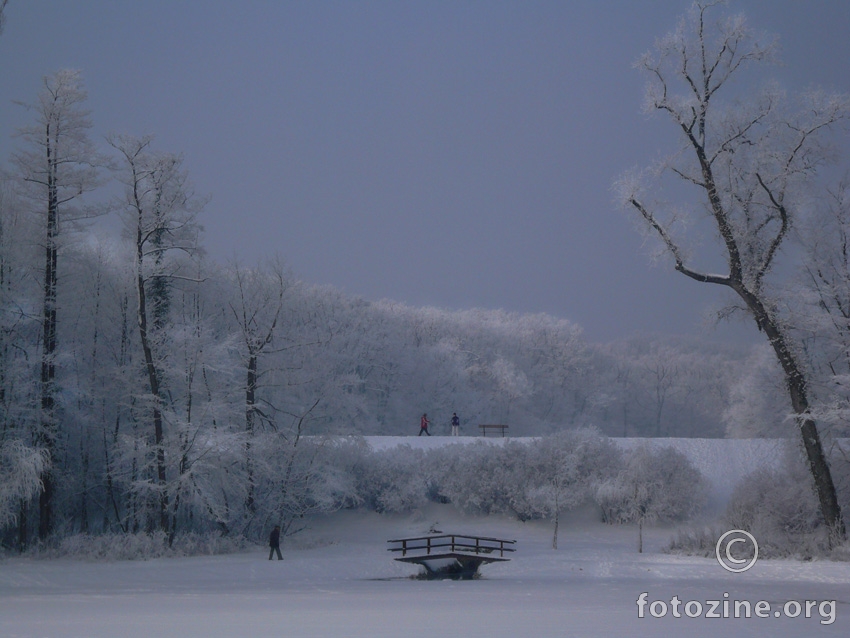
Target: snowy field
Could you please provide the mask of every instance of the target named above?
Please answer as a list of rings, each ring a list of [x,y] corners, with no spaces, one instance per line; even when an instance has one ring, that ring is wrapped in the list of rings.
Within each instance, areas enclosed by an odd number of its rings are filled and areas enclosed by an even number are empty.
[[[229,636],[429,636],[689,636],[847,636],[850,631],[850,563],[761,561],[745,574],[726,573],[714,559],[672,556],[660,553],[672,530],[649,530],[646,554],[636,553],[636,530],[605,526],[577,516],[562,526],[558,550],[551,550],[551,525],[539,522],[525,524],[499,517],[473,519],[460,517],[450,506],[435,506],[409,517],[390,517],[369,513],[342,512],[314,522],[309,533],[284,548],[285,561],[268,562],[265,548],[239,555],[99,563],[64,560],[9,559],[0,563],[0,636],[78,637]],[[483,566],[481,579],[470,581],[422,581],[409,578],[418,568],[391,560],[385,541],[391,538],[425,533],[435,526],[444,532],[471,533],[516,539],[518,550],[510,562]],[[675,619],[670,602],[675,595],[681,602],[723,600],[726,592],[730,600],[770,603],[771,607],[767,618],[688,618],[681,606]],[[654,619],[648,606],[640,619],[637,599],[645,591],[647,601],[667,600],[667,616]],[[788,619],[782,613],[784,603],[794,600],[802,604],[800,616]],[[836,601],[834,606],[810,607],[810,618],[805,618],[805,601]]]

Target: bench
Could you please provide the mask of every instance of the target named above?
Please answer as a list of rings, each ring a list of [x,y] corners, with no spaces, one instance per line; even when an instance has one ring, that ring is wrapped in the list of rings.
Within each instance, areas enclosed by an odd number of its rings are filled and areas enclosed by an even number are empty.
[[[390,540],[386,542],[394,545],[387,549],[391,552],[401,552],[401,556],[396,558],[397,561],[418,564],[425,568],[425,577],[431,579],[437,578],[472,579],[477,575],[479,567],[483,564],[511,560],[505,557],[505,552],[514,552],[515,540],[510,540],[454,534],[442,534],[428,536]]]
[[[499,431],[502,437],[505,437],[506,430],[510,427],[508,425],[500,424],[479,424],[479,428],[480,428],[483,436],[486,437],[489,430],[494,432]]]

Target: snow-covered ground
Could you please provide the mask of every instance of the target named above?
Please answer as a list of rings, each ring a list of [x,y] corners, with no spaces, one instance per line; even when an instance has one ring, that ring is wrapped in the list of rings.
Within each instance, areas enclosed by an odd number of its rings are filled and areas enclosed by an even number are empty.
[[[672,556],[660,552],[673,530],[655,528],[647,533],[645,554],[636,553],[636,529],[611,527],[593,522],[589,516],[575,515],[562,526],[558,551],[551,548],[552,525],[543,522],[521,523],[503,517],[465,518],[449,506],[432,506],[411,516],[385,516],[362,512],[342,512],[314,521],[309,532],[284,547],[285,561],[267,561],[267,549],[226,556],[115,562],[13,559],[0,562],[0,636],[78,637],[229,636],[429,636],[558,636],[847,636],[850,631],[850,563],[761,561],[745,574],[725,572],[714,559]],[[483,566],[481,579],[470,581],[425,581],[408,578],[419,568],[394,561],[386,550],[386,539],[425,533],[434,527],[445,532],[472,533],[518,540],[518,550],[510,562]],[[771,606],[768,618],[705,618],[709,599],[722,601],[717,612],[723,617],[722,600],[767,601]],[[788,618],[782,613],[785,602],[794,600],[802,603],[800,617]],[[698,600],[705,609],[699,618],[686,617],[684,604]],[[665,600],[667,616],[652,618],[649,604]],[[646,591],[645,618],[640,618],[637,600]],[[670,603],[675,595],[681,602],[676,619]],[[810,607],[810,618],[806,619],[806,599],[822,605]],[[659,615],[663,608],[658,602],[653,609]]]

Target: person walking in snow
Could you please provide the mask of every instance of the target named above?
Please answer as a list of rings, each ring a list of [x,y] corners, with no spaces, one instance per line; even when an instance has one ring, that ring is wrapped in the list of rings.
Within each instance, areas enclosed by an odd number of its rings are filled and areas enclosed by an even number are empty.
[[[270,551],[269,556],[269,560],[272,560],[275,552],[276,552],[278,560],[283,560],[280,549],[280,533],[281,529],[279,525],[276,525],[272,531],[270,535],[269,541]]]
[[[458,436],[459,423],[459,419],[456,413],[453,414],[451,421],[451,428],[452,436]]]
[[[420,422],[420,430],[418,436],[421,436],[423,432],[430,437],[430,435],[428,428],[430,422],[427,418],[427,413],[423,413]]]

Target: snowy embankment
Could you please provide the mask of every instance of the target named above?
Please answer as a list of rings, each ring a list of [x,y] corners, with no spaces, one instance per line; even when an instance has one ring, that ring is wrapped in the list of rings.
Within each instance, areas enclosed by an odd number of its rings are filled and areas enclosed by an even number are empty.
[[[672,447],[685,455],[711,484],[708,502],[706,506],[707,513],[712,514],[722,511],[734,488],[742,478],[760,467],[779,465],[789,441],[781,439],[711,439],[679,438],[611,438],[610,440],[623,449],[628,449],[643,445],[653,448]],[[382,450],[401,445],[409,445],[414,448],[429,449],[451,444],[471,444],[478,443],[501,444],[508,440],[521,442],[527,438],[498,438],[433,436],[429,437],[373,436],[364,438],[373,450]]]

